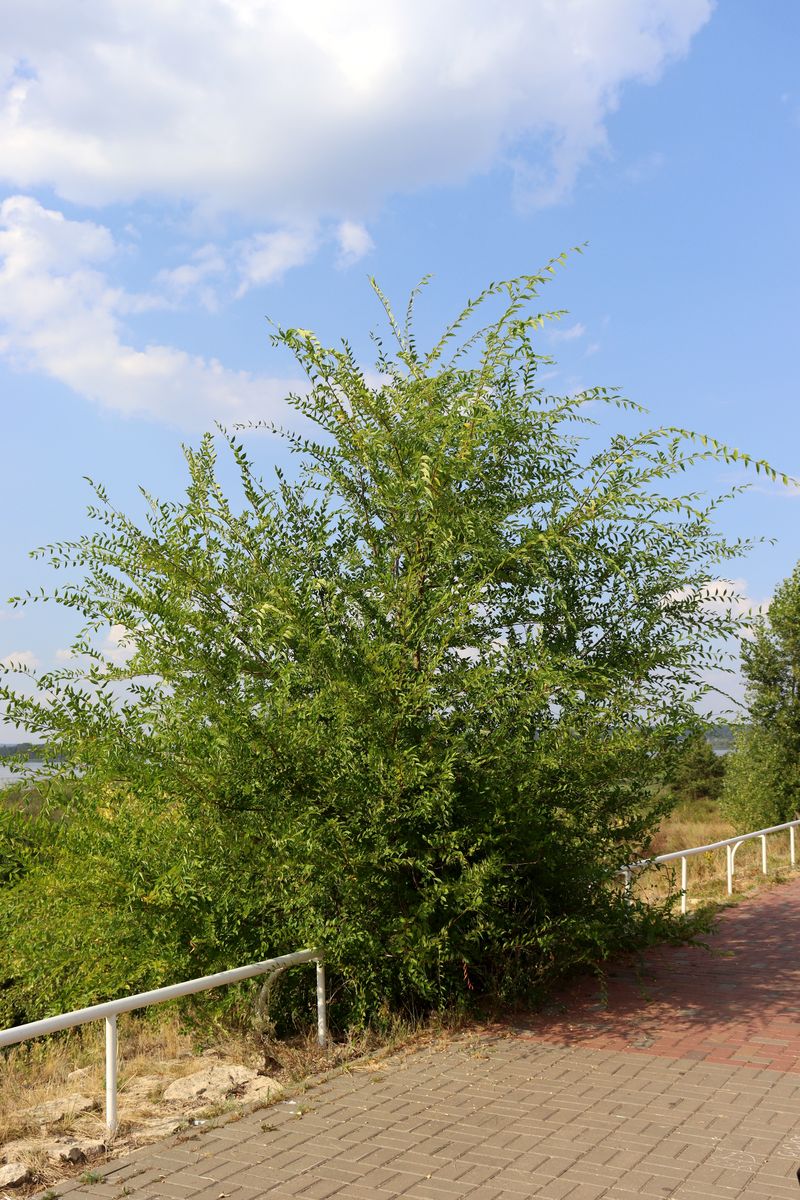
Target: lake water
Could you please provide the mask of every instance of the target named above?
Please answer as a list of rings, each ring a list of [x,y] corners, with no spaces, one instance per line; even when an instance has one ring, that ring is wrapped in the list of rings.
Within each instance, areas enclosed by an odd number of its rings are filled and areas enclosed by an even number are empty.
[[[8,783],[20,778],[4,762],[0,761],[0,787],[4,786]],[[36,764],[30,764],[35,767]]]

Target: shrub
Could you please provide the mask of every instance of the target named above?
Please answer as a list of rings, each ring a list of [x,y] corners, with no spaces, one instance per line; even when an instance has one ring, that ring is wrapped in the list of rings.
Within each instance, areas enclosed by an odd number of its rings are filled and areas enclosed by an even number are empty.
[[[376,378],[364,372],[348,345],[327,350],[305,329],[280,330],[275,339],[293,351],[309,379],[309,391],[292,399],[307,433],[284,433],[300,465],[265,485],[237,435],[219,434],[186,451],[189,483],[182,503],[154,500],[142,525],[115,509],[102,486],[96,487],[95,532],[44,551],[55,567],[77,567],[80,577],[52,595],[85,618],[72,665],[38,679],[46,699],[3,689],[8,718],[47,741],[55,772],[76,778],[53,861],[10,890],[0,926],[7,1005],[34,1014],[312,944],[324,946],[332,974],[335,1021],[361,1024],[390,1009],[417,1012],[482,996],[517,997],[576,963],[595,961],[645,935],[652,913],[627,908],[614,885],[616,867],[642,852],[664,809],[650,786],[690,728],[715,641],[736,626],[733,616],[705,603],[706,587],[735,552],[713,528],[716,503],[681,495],[671,482],[700,459],[736,457],[717,444],[665,428],[599,438],[592,413],[609,406],[637,418],[635,406],[600,386],[569,397],[547,396],[536,379],[543,361],[531,339],[547,319],[534,305],[547,273],[490,286],[430,350],[418,349],[410,316],[401,327],[387,308],[396,356],[379,348]],[[94,633],[110,626],[124,629],[131,656],[123,668],[103,656]],[[220,443],[238,468],[238,493],[225,493],[216,471]],[[477,334],[461,333],[478,309],[499,301],[502,310]]]

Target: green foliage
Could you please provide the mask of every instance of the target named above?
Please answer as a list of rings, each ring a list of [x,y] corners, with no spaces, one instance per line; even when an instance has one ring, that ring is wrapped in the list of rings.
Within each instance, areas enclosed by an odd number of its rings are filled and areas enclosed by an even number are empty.
[[[786,795],[785,785],[787,766],[790,778],[794,771],[792,764],[788,764],[779,744],[763,730],[744,726],[736,731],[734,751],[729,755],[721,802],[721,810],[738,832],[747,832],[792,820],[796,814],[796,800]]]
[[[670,793],[677,803],[695,803],[705,799],[718,800],[721,794],[725,772],[725,758],[715,753],[703,731],[697,731],[687,737],[678,749],[675,764],[670,773],[669,782]]]
[[[0,789],[0,889],[21,881],[42,859],[47,857],[57,838],[55,809],[51,806],[46,812],[42,812],[41,798],[35,787],[12,784]]]
[[[8,885],[18,880],[25,874],[41,840],[37,826],[30,818],[12,808],[4,806],[0,791],[0,887]]]
[[[284,433],[300,465],[265,485],[238,437],[223,433],[185,451],[189,480],[183,502],[152,499],[142,525],[115,509],[103,487],[96,486],[95,532],[40,552],[57,568],[77,568],[77,578],[51,595],[84,619],[72,665],[41,677],[37,698],[2,687],[8,718],[47,742],[51,773],[74,781],[52,854],[7,891],[0,919],[0,1013],[34,1015],[313,944],[325,947],[332,977],[334,1023],[364,1023],[389,1010],[416,1012],[481,996],[516,997],[577,963],[594,962],[652,932],[660,914],[626,907],[613,883],[617,866],[641,854],[664,809],[651,784],[689,729],[717,643],[737,626],[735,617],[705,602],[705,587],[743,546],[728,544],[713,528],[718,501],[681,494],[674,481],[699,461],[737,457],[716,442],[667,428],[615,435],[602,445],[592,415],[611,405],[636,420],[636,407],[599,386],[573,396],[549,396],[539,387],[533,336],[548,318],[534,307],[546,273],[490,286],[427,353],[417,347],[410,313],[402,326],[386,307],[396,351],[378,348],[377,377],[366,374],[347,345],[329,350],[305,329],[277,330],[275,340],[292,350],[309,378],[309,391],[292,399],[307,433]],[[97,635],[111,626],[125,630],[131,658],[121,666],[103,654]],[[237,489],[222,488],[216,463],[222,446],[239,473]],[[479,309],[500,302],[500,312],[471,336],[462,330]],[[302,1004],[288,985],[286,1005]]]
[[[794,819],[800,810],[800,568],[799,564],[790,576],[777,588],[768,613],[757,620],[751,640],[742,641],[742,668],[747,684],[748,724],[737,732],[723,796],[723,806],[731,821],[739,828],[760,828]]]

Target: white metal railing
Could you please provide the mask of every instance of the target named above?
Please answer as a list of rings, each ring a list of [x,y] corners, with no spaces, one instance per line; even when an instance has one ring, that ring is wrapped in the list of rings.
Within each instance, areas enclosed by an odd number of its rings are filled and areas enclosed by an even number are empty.
[[[791,867],[796,866],[796,839],[795,830],[800,824],[800,819],[744,834],[702,846],[685,849],[641,860],[620,868],[618,873],[623,876],[626,896],[631,897],[632,882],[634,873],[656,864],[681,860],[681,912],[687,913],[687,861],[690,857],[725,847],[727,862],[727,893],[732,895],[736,851],[743,842],[757,838],[761,838],[761,867],[763,875],[768,873],[767,847],[767,835],[785,830],[789,830],[789,859]]]
[[[0,1049],[37,1037],[61,1031],[105,1018],[105,1113],[108,1132],[113,1136],[118,1126],[117,1103],[117,1015],[272,972],[314,961],[316,965],[317,1029],[319,1046],[325,1047],[328,1041],[325,970],[323,954],[317,949],[307,949],[203,977],[13,1027],[0,1031]]]

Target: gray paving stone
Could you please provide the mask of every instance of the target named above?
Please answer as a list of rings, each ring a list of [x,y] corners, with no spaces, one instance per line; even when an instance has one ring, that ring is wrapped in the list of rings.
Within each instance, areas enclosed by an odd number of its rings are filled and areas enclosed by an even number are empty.
[[[97,1200],[102,1195],[139,1200],[391,1200],[657,1200],[795,1200],[798,1194],[794,1171],[800,1160],[800,1080],[773,1071],[604,1050],[546,1045],[511,1036],[493,1039],[487,1055],[476,1054],[474,1036],[389,1059],[375,1084],[369,1072],[343,1073],[307,1093],[302,1101],[311,1108],[300,1120],[282,1104],[202,1132],[188,1141],[173,1138],[101,1167],[101,1185],[83,1185],[73,1179],[60,1190],[72,1200]]]

